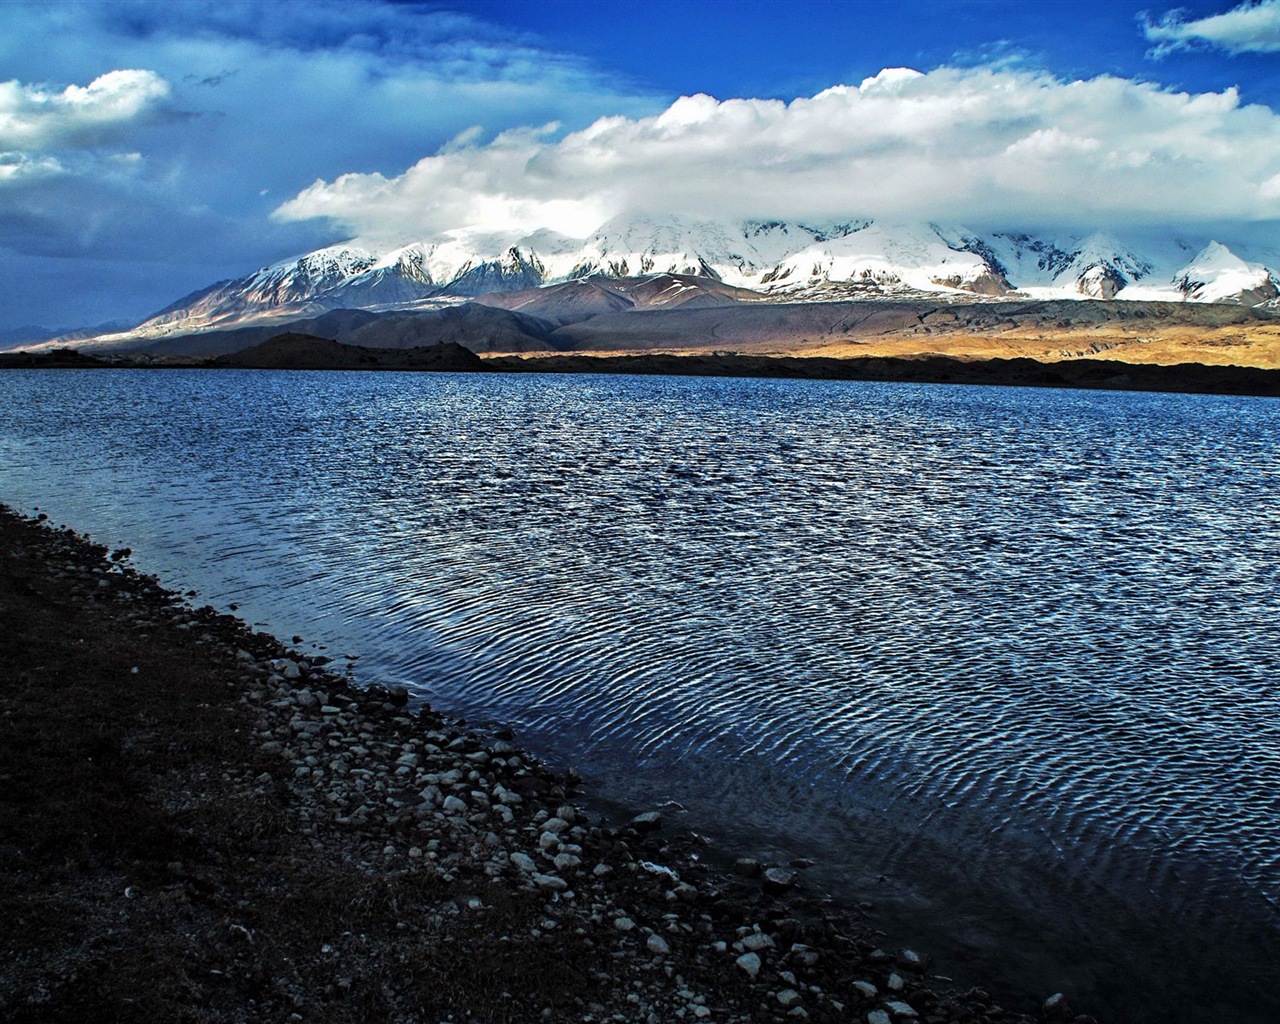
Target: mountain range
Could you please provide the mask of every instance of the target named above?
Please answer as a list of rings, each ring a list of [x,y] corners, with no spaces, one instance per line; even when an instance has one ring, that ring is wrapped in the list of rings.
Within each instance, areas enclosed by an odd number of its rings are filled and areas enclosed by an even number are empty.
[[[1103,299],[1223,303],[1275,307],[1280,301],[1280,253],[1249,252],[1207,239],[1160,238],[1134,245],[1102,232],[1079,236],[1052,236],[1010,232],[977,232],[931,224],[893,224],[861,219],[822,225],[770,221],[720,222],[675,217],[631,216],[612,219],[586,239],[573,239],[545,229],[516,238],[471,232],[389,248],[344,243],[273,264],[244,277],[217,283],[179,300],[130,329],[102,336],[102,340],[151,339],[267,323],[284,323],[338,309],[431,310],[483,296],[486,303],[512,307],[509,296],[583,280],[608,282],[608,288],[574,294],[583,313],[619,310],[616,284],[628,281],[629,304],[644,281],[660,281],[643,300],[646,309],[728,301],[773,303],[920,298],[951,303],[999,300]]]

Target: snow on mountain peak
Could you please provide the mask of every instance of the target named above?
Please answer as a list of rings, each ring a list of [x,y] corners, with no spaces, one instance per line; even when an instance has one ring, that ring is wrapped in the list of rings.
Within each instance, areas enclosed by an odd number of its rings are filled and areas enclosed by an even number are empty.
[[[461,230],[380,252],[356,243],[332,246],[271,265],[237,281],[220,283],[158,314],[138,329],[147,334],[230,326],[253,319],[344,307],[389,308],[523,289],[597,275],[622,278],[668,274],[713,277],[729,285],[759,290],[785,300],[930,293],[955,300],[967,295],[1001,296],[1012,292],[1034,298],[1117,298],[1261,303],[1277,298],[1280,279],[1266,265],[1246,262],[1221,243],[1211,242],[1186,264],[1187,247],[1178,242],[1137,251],[1107,232],[1061,237],[1002,232],[984,233],[956,226],[851,219],[824,225],[777,220],[729,221],[635,212],[613,217],[586,239],[570,238],[547,229],[523,235]]]
[[[1174,285],[1186,298],[1204,302],[1233,301],[1256,304],[1272,300],[1280,296],[1280,275],[1260,264],[1246,262],[1224,245],[1212,240],[1192,260],[1175,275]]]
[[[845,282],[867,286],[933,291],[961,290],[996,295],[1010,290],[1000,270],[981,254],[947,237],[948,232],[934,225],[865,223],[844,234],[822,239],[781,261],[762,280],[777,286],[803,287],[818,282],[828,283]]]

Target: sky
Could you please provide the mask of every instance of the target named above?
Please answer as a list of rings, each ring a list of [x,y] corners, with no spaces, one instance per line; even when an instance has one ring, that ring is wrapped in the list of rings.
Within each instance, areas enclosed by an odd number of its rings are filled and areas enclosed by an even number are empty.
[[[1280,237],[1280,0],[1169,3],[1116,0],[729,0],[392,2],[388,0],[0,1],[0,331],[30,324],[60,329],[144,317],[201,286],[352,237],[379,248],[479,231],[515,236],[543,227],[581,238],[614,215],[630,211],[732,219],[927,220],[1004,230],[1164,229]]]

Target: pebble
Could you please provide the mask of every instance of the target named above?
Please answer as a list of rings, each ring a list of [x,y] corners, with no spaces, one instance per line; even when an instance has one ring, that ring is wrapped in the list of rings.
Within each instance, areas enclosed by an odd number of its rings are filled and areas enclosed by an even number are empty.
[[[918,1016],[917,1011],[907,1003],[899,1001],[888,1001],[885,1005],[888,1010],[896,1016],[906,1018],[914,1018]]]
[[[761,969],[762,963],[760,956],[754,952],[747,952],[738,957],[735,961],[735,964],[752,978],[756,977]]]
[[[670,953],[670,947],[666,940],[658,934],[654,933],[649,936],[646,942],[646,945],[650,952],[659,955],[665,955]]]
[[[762,877],[763,888],[766,893],[774,895],[782,895],[796,886],[797,876],[794,871],[778,867],[771,867],[764,871]]]
[[[777,1001],[785,1008],[790,1008],[799,1005],[802,1001],[801,995],[795,989],[787,988],[779,991],[776,995]]]
[[[759,932],[755,932],[744,937],[740,940],[744,949],[754,951],[775,948],[775,943],[771,936],[765,933]]]
[[[891,1019],[888,1013],[882,1010],[877,1009],[869,1012],[866,1017],[868,1024],[891,1024]]]
[[[924,956],[914,950],[905,947],[901,952],[899,958],[899,962],[906,968],[912,970],[922,970],[925,966],[926,962]]]
[[[749,878],[755,878],[759,877],[763,869],[761,862],[758,859],[742,857],[734,861],[734,871],[739,874]]]

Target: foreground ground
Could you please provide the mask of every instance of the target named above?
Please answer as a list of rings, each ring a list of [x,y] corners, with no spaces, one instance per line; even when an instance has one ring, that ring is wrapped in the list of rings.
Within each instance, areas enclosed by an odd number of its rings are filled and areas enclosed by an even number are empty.
[[[210,608],[196,609],[128,566],[128,556],[0,508],[0,606],[6,666],[0,678],[0,1018],[12,1024],[41,1021],[684,1021],[1015,1022],[1029,1019],[1000,1009],[980,988],[958,993],[915,952],[894,948],[857,913],[840,912],[805,887],[802,868],[740,862],[724,872],[709,866],[720,856],[691,835],[672,834],[655,813],[611,824],[591,819],[573,804],[574,777],[554,774],[515,747],[509,734],[479,735],[428,710],[407,711],[403,692],[352,689],[323,667]],[[1064,1000],[1056,996],[1041,1012],[1050,1020],[1072,1019]]]

